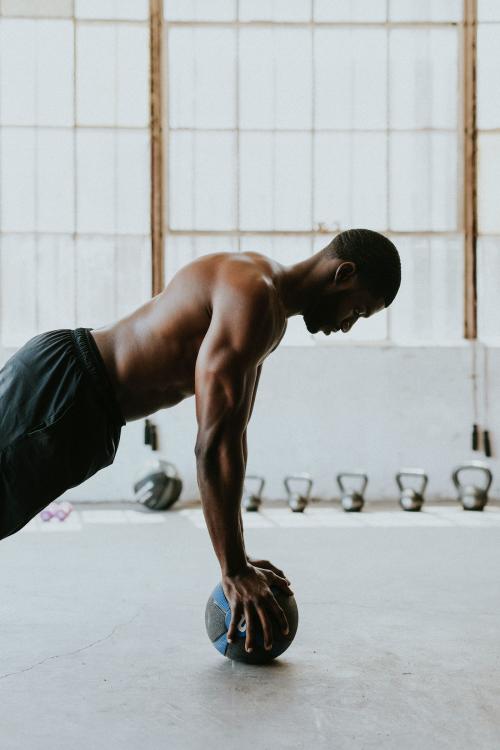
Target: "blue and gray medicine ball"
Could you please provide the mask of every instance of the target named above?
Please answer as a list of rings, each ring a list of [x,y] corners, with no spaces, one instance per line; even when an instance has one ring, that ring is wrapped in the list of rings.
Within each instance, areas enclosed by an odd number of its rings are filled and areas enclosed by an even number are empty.
[[[222,584],[219,583],[210,596],[206,606],[205,615],[205,621],[208,637],[219,652],[230,659],[251,664],[260,664],[268,662],[282,654],[291,644],[296,634],[298,625],[298,611],[295,599],[273,586],[272,592],[287,617],[289,628],[289,634],[285,636],[274,618],[271,619],[273,632],[273,646],[270,651],[266,651],[263,644],[263,635],[259,622],[253,650],[250,654],[245,651],[246,624],[243,618],[237,626],[237,642],[227,643],[227,633],[231,620],[230,607],[223,590]]]

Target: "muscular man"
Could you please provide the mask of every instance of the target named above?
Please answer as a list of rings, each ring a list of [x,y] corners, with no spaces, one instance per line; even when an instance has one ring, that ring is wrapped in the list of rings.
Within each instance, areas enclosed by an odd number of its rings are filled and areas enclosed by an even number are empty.
[[[198,432],[195,449],[198,480],[207,526],[221,569],[224,589],[233,613],[228,639],[236,637],[236,626],[243,614],[247,623],[246,648],[251,651],[259,621],[267,649],[272,645],[271,618],[275,618],[286,633],[287,621],[269,586],[290,590],[283,572],[266,561],[250,561],[245,550],[241,517],[241,500],[247,455],[246,429],[251,415],[263,362],[282,340],[289,316],[302,315],[310,333],[348,332],[359,318],[367,318],[391,304],[400,286],[400,262],[396,248],[387,238],[369,230],[350,230],[337,235],[326,248],[289,268],[257,253],[221,253],[204,256],[181,269],[163,292],[114,325],[99,329],[55,330],[32,338],[0,370],[0,539],[14,533],[55,498],[113,462],[123,425],[195,395]]]

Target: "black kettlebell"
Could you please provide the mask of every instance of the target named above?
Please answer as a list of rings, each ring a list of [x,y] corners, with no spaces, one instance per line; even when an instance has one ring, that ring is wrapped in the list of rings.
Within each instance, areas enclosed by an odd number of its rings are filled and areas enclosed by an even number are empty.
[[[257,512],[262,502],[262,494],[265,483],[264,477],[257,475],[245,475],[244,485],[243,506],[247,512]],[[256,487],[253,492],[248,490],[247,484],[248,482],[252,483],[257,482]]]
[[[453,482],[458,491],[458,498],[461,502],[464,510],[478,511],[482,511],[487,503],[488,499],[488,492],[493,480],[493,476],[491,471],[487,465],[478,461],[472,461],[456,468],[452,475]],[[478,472],[482,476],[485,483],[484,486],[472,484],[462,484],[460,480],[461,473],[466,471],[473,471]]]
[[[368,477],[366,473],[360,472],[342,472],[337,475],[337,480],[341,493],[341,503],[345,512],[360,512],[364,505],[364,495],[368,482]],[[361,487],[357,490],[351,487],[346,488],[344,481],[345,478],[349,478],[361,480]]]
[[[306,473],[290,475],[284,478],[284,483],[288,498],[288,505],[293,512],[303,512],[309,502],[311,491],[312,491],[313,481],[310,475]],[[298,482],[305,483],[305,494],[292,489],[291,484],[293,482]]]
[[[401,469],[396,476],[396,481],[400,491],[399,504],[403,510],[411,512],[416,512],[420,511],[424,502],[424,493],[428,483],[428,476],[422,469]],[[415,489],[414,487],[406,486],[403,481],[403,477],[416,478],[420,480],[420,489]]]

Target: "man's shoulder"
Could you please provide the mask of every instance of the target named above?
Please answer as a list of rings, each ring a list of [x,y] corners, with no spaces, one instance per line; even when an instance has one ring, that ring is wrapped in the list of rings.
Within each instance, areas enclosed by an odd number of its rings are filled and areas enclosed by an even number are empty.
[[[256,308],[262,312],[267,308],[271,309],[279,301],[271,270],[271,265],[265,257],[254,254],[241,253],[228,255],[221,262],[218,270],[216,283],[214,292],[218,295],[237,298],[250,309]]]

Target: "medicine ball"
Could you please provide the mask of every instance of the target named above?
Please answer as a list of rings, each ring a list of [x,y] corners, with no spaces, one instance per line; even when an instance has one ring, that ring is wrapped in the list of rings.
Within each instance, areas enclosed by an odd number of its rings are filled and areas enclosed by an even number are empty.
[[[156,459],[149,462],[141,471],[134,485],[134,494],[136,501],[144,505],[151,510],[166,510],[174,504],[180,496],[182,489],[182,482],[174,465],[162,459]]]
[[[273,645],[270,651],[265,650],[263,642],[263,635],[259,620],[257,624],[257,635],[255,639],[253,651],[249,654],[245,650],[246,624],[243,618],[237,626],[237,642],[227,643],[227,633],[231,619],[230,607],[223,590],[222,584],[219,583],[210,596],[206,606],[205,615],[205,623],[208,636],[210,640],[219,652],[230,659],[251,664],[261,664],[269,662],[283,653],[290,645],[296,635],[298,624],[298,611],[295,598],[272,586],[272,592],[287,617],[289,628],[289,634],[285,637],[274,617],[271,617],[273,637]]]

